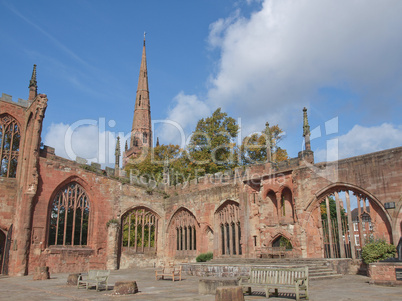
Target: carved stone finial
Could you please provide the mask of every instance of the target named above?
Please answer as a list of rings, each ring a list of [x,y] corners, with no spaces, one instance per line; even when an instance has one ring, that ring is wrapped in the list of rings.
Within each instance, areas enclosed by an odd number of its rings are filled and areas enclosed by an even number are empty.
[[[36,71],[36,65],[34,64],[32,75],[29,84],[29,93],[28,100],[32,102],[36,97],[37,95],[37,88]]]
[[[29,88],[33,86],[36,87],[37,87],[36,72],[36,64],[33,65],[33,70],[29,85],[28,89]]]
[[[118,157],[116,156],[120,157],[120,138],[118,135],[116,143],[115,156]]]
[[[305,139],[305,149],[307,150],[311,150],[310,135],[310,127],[308,123],[307,110],[307,109],[305,106],[303,109],[303,136]]]
[[[271,151],[271,136],[269,124],[270,123],[266,122],[266,127],[265,131],[266,137],[266,146],[267,158],[267,162],[269,162],[273,159],[270,157],[272,156]]]

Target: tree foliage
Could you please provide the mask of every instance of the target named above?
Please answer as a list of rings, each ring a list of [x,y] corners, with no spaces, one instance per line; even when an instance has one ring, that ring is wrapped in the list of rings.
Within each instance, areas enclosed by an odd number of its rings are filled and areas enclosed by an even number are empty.
[[[237,166],[236,147],[234,140],[237,136],[239,128],[235,119],[227,116],[227,113],[221,111],[219,107],[210,117],[199,120],[195,130],[192,135],[188,150],[189,159],[193,164],[197,164],[199,168],[204,169],[204,172],[212,174],[221,171]]]
[[[278,125],[274,125],[269,127],[269,131],[268,134],[265,130],[260,133],[262,134],[255,133],[243,139],[241,147],[241,152],[242,164],[246,165],[250,164],[254,164],[263,163],[267,162],[267,150],[270,146],[271,156],[271,162],[280,162],[288,159],[287,151],[279,147],[278,144],[284,137],[283,135],[283,131]],[[269,143],[267,143],[267,137]]]
[[[388,243],[383,239],[379,239],[375,240],[372,240],[367,243],[362,249],[362,257],[365,263],[369,264],[370,263],[377,261],[395,257],[396,253],[396,246]]]
[[[157,182],[162,182],[165,166],[169,169],[170,184],[174,185],[178,183],[182,183],[207,174],[212,174],[228,170],[232,170],[238,166],[266,162],[266,139],[267,135],[262,132],[245,138],[240,146],[235,143],[235,139],[238,135],[239,127],[235,119],[229,116],[219,108],[209,117],[200,119],[191,137],[189,145],[186,149],[182,149],[177,145],[159,145],[154,148],[148,149],[144,152],[143,157],[131,161],[124,167],[128,174],[131,170],[138,176],[143,176],[149,180],[154,180]],[[273,161],[278,162],[288,159],[287,151],[282,149],[277,145],[283,138],[283,132],[278,125],[270,126],[270,137]]]

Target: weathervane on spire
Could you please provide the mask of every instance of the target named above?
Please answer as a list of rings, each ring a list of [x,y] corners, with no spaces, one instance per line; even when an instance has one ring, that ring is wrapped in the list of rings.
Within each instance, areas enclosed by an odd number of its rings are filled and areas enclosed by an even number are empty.
[[[144,30],[144,46],[145,44],[146,34],[147,34]]]

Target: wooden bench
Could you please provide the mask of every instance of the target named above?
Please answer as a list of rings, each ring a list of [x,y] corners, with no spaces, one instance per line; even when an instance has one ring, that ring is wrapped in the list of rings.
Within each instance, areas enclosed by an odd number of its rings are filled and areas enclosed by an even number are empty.
[[[172,279],[174,283],[176,277],[178,277],[181,282],[181,275],[182,267],[180,266],[167,266],[160,268],[161,269],[155,271],[155,278],[157,281],[159,276],[163,280],[165,276],[173,278]]]
[[[97,292],[101,286],[104,286],[107,291],[108,289],[108,279],[110,274],[110,270],[89,270],[89,272],[87,273],[80,274],[78,277],[77,284],[77,288],[84,287],[88,290],[89,286],[95,286]]]
[[[270,289],[275,289],[275,296],[278,296],[278,289],[283,289],[287,290],[291,289],[295,291],[297,301],[302,297],[308,298],[308,267],[292,268],[273,268],[267,267],[265,268],[251,268],[249,276],[245,277],[244,276],[239,278],[239,285],[247,289],[247,293],[251,294],[251,287],[261,287],[265,289],[266,297],[269,298],[269,293]],[[304,294],[300,293],[304,290]]]

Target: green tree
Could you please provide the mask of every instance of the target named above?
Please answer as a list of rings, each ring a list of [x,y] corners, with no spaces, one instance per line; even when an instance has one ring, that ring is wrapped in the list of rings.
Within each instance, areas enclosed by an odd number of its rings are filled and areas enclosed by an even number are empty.
[[[237,166],[236,145],[233,140],[237,137],[237,135],[239,128],[234,118],[227,116],[227,113],[221,111],[219,107],[210,117],[199,120],[195,130],[192,135],[190,143],[188,147],[188,153],[190,161],[197,166],[198,169],[203,169],[205,173],[214,173],[236,167]]]
[[[269,131],[267,134],[266,130],[262,131],[261,134],[256,133],[244,138],[241,147],[242,161],[243,165],[263,163],[267,161],[267,137],[269,138],[270,144],[269,144],[271,152],[271,162],[280,162],[288,159],[288,155],[286,150],[278,147],[278,143],[284,138],[283,131],[278,125],[274,125],[269,127]]]

